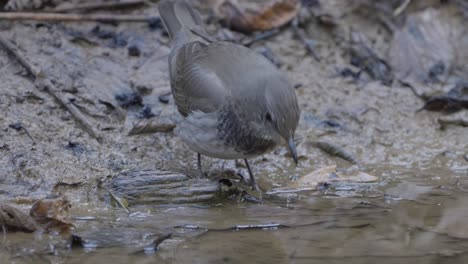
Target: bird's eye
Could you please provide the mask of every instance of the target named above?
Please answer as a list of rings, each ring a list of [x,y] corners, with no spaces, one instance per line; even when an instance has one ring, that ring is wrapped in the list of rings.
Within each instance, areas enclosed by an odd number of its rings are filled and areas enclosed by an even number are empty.
[[[268,122],[272,122],[272,118],[270,114],[268,112],[265,117],[265,118]]]

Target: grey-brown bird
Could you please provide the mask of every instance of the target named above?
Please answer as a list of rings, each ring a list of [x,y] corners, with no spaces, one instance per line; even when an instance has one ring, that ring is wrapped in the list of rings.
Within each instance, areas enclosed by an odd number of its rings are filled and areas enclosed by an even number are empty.
[[[256,157],[270,151],[282,143],[286,143],[296,164],[298,160],[294,140],[294,135],[299,119],[300,113],[295,92],[285,75],[263,56],[241,45],[223,41],[211,41],[199,14],[185,1],[166,0],[159,3],[159,13],[172,40],[169,58],[169,71],[172,94],[179,111],[185,119],[176,127],[176,133],[188,147],[197,152],[199,169],[202,175],[201,155],[224,159],[244,159],[250,178],[250,182],[254,188],[258,188],[247,159]]]

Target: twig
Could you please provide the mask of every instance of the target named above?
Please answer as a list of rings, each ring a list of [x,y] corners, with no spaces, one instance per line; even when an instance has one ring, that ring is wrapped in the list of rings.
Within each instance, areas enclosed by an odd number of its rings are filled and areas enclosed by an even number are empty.
[[[59,7],[49,10],[51,12],[58,12],[56,13],[75,11],[84,11],[100,9],[109,9],[126,8],[134,6],[137,6],[146,4],[148,2],[145,0],[121,0],[117,2],[89,2],[81,3],[71,6],[65,6]]]
[[[57,100],[60,104],[68,110],[75,119],[77,121],[81,124],[86,132],[91,136],[100,142],[101,138],[98,133],[84,115],[67,99],[63,96],[51,81],[44,76],[42,70],[38,67],[34,65],[21,53],[16,46],[9,41],[5,40],[1,35],[0,37],[0,45],[4,46],[8,52],[12,54],[28,72],[34,76],[35,82],[36,87],[41,90],[42,89],[44,90]]]
[[[320,62],[320,59],[316,53],[310,39],[308,39],[304,30],[300,28],[299,29],[298,20],[297,18],[293,20],[292,25],[295,35],[302,41],[306,49],[314,59],[318,62]]]
[[[393,15],[394,17],[395,15],[395,17],[400,15],[408,6],[411,2],[411,0],[405,0],[401,5],[394,10]]]
[[[398,30],[398,28],[394,22],[388,17],[384,14],[380,13],[377,13],[376,16],[377,20],[392,34]]]
[[[460,118],[455,118],[451,119],[445,118],[440,118],[437,120],[443,130],[446,126],[451,125],[456,125],[464,127],[468,127],[468,119]]]
[[[244,41],[242,41],[242,45],[249,47],[253,45],[253,44],[263,40],[265,40],[275,36],[282,32],[280,28],[276,28],[271,30],[259,33],[255,35],[251,38]]]
[[[151,248],[152,250],[157,251],[160,244],[164,241],[171,238],[172,237],[172,233],[168,233],[160,236],[151,243],[147,248]]]
[[[130,212],[126,205],[122,203],[122,201],[117,197],[107,188],[103,186],[100,187],[102,188],[108,192],[112,199],[128,213],[130,213]]]
[[[194,34],[198,36],[209,43],[217,42],[215,40],[206,34],[207,33],[203,31],[205,30],[200,30],[200,28],[191,28],[190,31]]]
[[[23,130],[24,130],[24,131],[31,140],[35,142],[35,140],[26,128],[21,122],[17,122],[19,123],[14,123],[9,125],[9,127],[15,129],[16,131]]]
[[[160,244],[166,240],[172,238],[172,233],[168,233],[160,235],[158,238],[157,238],[149,245],[140,250],[137,251],[132,254],[138,254],[145,253],[154,252],[158,251],[159,247]]]
[[[86,21],[109,22],[149,22],[157,18],[155,16],[135,15],[126,15],[104,14],[63,14],[55,13],[23,12],[0,12],[0,20],[26,20],[49,21]]]

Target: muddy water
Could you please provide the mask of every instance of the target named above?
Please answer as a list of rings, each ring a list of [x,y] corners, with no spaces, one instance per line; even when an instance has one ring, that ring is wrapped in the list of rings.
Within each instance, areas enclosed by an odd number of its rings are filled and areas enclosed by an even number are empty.
[[[468,260],[466,252],[468,234],[466,206],[468,195],[455,186],[425,179],[420,179],[415,175],[409,179],[401,179],[373,189],[366,197],[339,197],[335,195],[312,196],[305,194],[305,198],[297,202],[266,202],[262,204],[227,202],[221,204],[159,207],[155,206],[135,207],[130,217],[119,210],[97,211],[75,210],[74,215],[80,219],[85,216],[94,216],[94,220],[77,220],[76,234],[88,235],[90,240],[84,248],[67,248],[57,237],[44,235],[7,234],[2,243],[2,258],[19,263],[45,262],[60,263],[150,263],[156,261],[166,263],[373,263],[400,263],[410,261],[414,263],[463,263]],[[162,243],[158,252],[140,250],[159,234],[169,231],[173,233],[172,238]],[[268,227],[248,229],[263,224],[272,224]],[[95,233],[94,237],[88,234]]]
[[[1,80],[0,95],[0,200],[27,210],[34,200],[51,195],[67,195],[72,203],[73,233],[85,239],[81,245],[72,244],[60,235],[8,233],[0,237],[0,262],[25,263],[275,263],[424,263],[432,262],[463,263],[467,261],[468,215],[468,133],[465,127],[451,126],[441,131],[437,121],[443,114],[418,110],[423,104],[409,89],[396,84],[390,87],[376,81],[358,82],[336,76],[336,67],[350,66],[341,42],[331,39],[327,32],[315,31],[308,32],[317,42],[317,52],[322,59],[320,63],[308,56],[301,44],[289,30],[261,44],[270,47],[297,88],[302,113],[297,135],[302,139],[298,149],[300,164],[296,168],[284,147],[251,161],[260,183],[267,190],[286,187],[294,180],[323,167],[335,165],[342,170],[359,170],[377,176],[379,181],[371,183],[336,183],[326,190],[267,195],[259,205],[231,197],[209,203],[185,205],[150,204],[130,206],[130,215],[112,205],[107,195],[96,186],[127,170],[160,168],[192,175],[196,173],[196,157],[172,133],[126,136],[132,123],[139,120],[140,108],[121,108],[115,101],[115,95],[135,91],[140,93],[144,102],[158,118],[175,122],[179,119],[172,101],[162,104],[157,97],[169,90],[166,61],[168,39],[159,31],[151,31],[144,25],[124,24],[106,29],[127,34],[127,41],[141,43],[142,57],[129,57],[125,47],[117,47],[95,37],[89,41],[71,38],[69,31],[91,32],[95,24],[43,26],[24,22],[2,28],[2,35],[13,39],[36,65],[40,65],[57,84],[83,111],[104,137],[101,144],[85,133],[69,114],[44,92],[37,89],[19,65],[0,50]],[[367,21],[356,20],[351,23],[367,33],[378,51],[386,52],[390,35]],[[231,162],[205,158],[202,163],[211,178],[223,171],[231,170],[245,174],[244,166]],[[329,155],[313,146],[316,140],[333,143],[351,153],[359,166]],[[172,238],[165,240],[156,253],[148,247],[157,237],[172,232]],[[8,126],[20,121],[33,138]],[[466,116],[466,110],[457,114]]]

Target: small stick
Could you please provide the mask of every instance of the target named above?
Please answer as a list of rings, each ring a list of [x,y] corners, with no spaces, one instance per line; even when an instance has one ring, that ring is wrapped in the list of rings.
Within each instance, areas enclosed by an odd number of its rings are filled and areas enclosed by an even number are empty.
[[[295,35],[302,41],[305,46],[306,49],[314,59],[318,62],[320,62],[320,59],[316,53],[313,46],[310,41],[307,37],[305,32],[303,29],[299,28],[298,21],[298,19],[297,18],[292,21],[292,26],[294,30]]]
[[[242,45],[249,47],[253,45],[255,43],[275,36],[281,33],[281,29],[277,28],[271,30],[262,32],[255,35],[252,38],[242,42]]]
[[[0,12],[0,20],[25,20],[48,21],[86,21],[109,22],[148,22],[156,18],[155,16],[135,15],[125,15],[103,14],[72,14],[50,13],[28,12]]]
[[[80,112],[78,108],[62,95],[52,82],[44,76],[42,70],[38,67],[33,64],[19,51],[17,47],[9,41],[0,36],[0,45],[5,47],[8,52],[13,55],[28,72],[34,76],[35,80],[35,84],[38,89],[43,89],[58,101],[61,105],[67,109],[76,120],[83,126],[85,131],[99,142],[103,139],[100,137],[98,133],[84,115]]]
[[[10,124],[9,127],[10,127],[18,131],[22,129],[27,135],[31,140],[35,142],[35,140],[23,124],[19,122],[19,123]]]
[[[102,186],[100,187],[107,191],[112,199],[120,206],[129,214],[130,212],[126,205],[117,197],[107,188]]]
[[[395,17],[400,15],[408,6],[411,2],[411,0],[405,0],[399,7],[394,10],[393,15],[394,17],[395,15]]]
[[[145,0],[121,0],[117,2],[97,2],[99,3],[89,2],[81,3],[71,6],[65,6],[59,7],[49,10],[49,12],[56,12],[58,13],[74,11],[84,11],[100,9],[108,9],[127,8],[129,7],[142,5],[147,3],[147,1]]]
[[[139,254],[144,253],[155,252],[159,250],[159,245],[166,240],[172,238],[172,233],[168,233],[160,235],[158,238],[157,238],[149,245],[140,250],[137,251],[132,254]]]
[[[440,118],[437,120],[443,130],[446,126],[451,125],[456,125],[464,127],[468,127],[468,119],[460,118],[452,119],[444,118]]]

